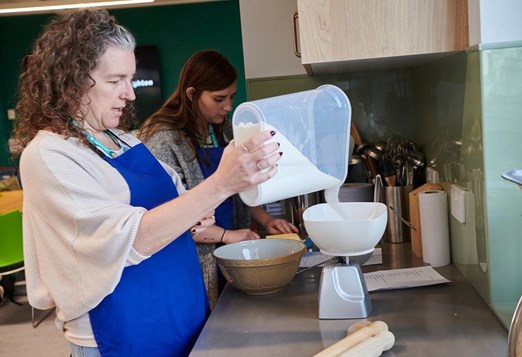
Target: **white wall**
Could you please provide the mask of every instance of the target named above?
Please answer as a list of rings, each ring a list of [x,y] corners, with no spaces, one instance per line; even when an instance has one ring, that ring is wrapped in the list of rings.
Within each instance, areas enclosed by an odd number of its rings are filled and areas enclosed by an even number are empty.
[[[513,41],[522,41],[522,0],[468,0],[469,31],[470,45],[484,44]]]

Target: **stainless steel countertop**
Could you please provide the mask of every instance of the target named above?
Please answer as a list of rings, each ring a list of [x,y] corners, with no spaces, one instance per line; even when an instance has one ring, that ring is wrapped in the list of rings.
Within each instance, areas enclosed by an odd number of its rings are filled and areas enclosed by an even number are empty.
[[[319,320],[317,299],[321,268],[313,268],[296,276],[292,282],[278,293],[264,296],[249,296],[227,285],[196,343],[190,356],[234,357],[275,356],[311,356],[346,336],[347,327],[361,319],[343,320]],[[396,338],[394,347],[382,355],[387,357],[394,356],[408,357],[431,356],[486,357],[507,356],[507,331],[474,289],[453,265],[435,269],[452,283],[416,288],[383,291],[370,293],[373,311],[367,320],[380,320],[386,322]],[[424,265],[422,260],[411,254],[410,244],[382,244],[383,265],[363,266],[363,272]]]

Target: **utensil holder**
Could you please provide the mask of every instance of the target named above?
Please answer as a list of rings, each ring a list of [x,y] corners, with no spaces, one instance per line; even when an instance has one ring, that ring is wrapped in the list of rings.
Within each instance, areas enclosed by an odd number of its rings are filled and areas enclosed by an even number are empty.
[[[411,241],[411,233],[410,231],[411,225],[409,221],[409,194],[412,190],[412,186],[385,186],[385,203],[388,208],[388,219],[386,233],[384,240],[391,243],[403,243]]]

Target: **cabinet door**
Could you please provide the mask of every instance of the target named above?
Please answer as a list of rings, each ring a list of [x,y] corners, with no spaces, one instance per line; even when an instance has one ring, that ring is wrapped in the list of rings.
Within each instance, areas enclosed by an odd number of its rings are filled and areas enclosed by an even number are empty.
[[[338,61],[369,59],[398,56],[404,56],[464,50],[468,45],[467,0],[298,0],[299,26],[301,46],[302,64],[309,64]]]
[[[240,0],[241,27],[245,70],[246,79],[307,74],[301,63],[301,59],[294,54],[294,42],[293,15],[297,10],[297,0]]]

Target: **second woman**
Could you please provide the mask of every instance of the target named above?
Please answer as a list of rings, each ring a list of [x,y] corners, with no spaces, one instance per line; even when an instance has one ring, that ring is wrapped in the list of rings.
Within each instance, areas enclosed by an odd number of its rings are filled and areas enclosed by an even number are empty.
[[[237,89],[237,71],[221,53],[213,50],[204,50],[192,55],[184,65],[180,74],[178,87],[162,107],[146,120],[140,129],[139,137],[157,158],[173,167],[178,173],[187,189],[191,189],[213,173],[216,169],[221,158],[224,148],[232,138],[232,128],[227,114],[232,111],[233,102]],[[261,207],[248,207],[241,202],[237,194],[221,204],[215,211],[216,225],[199,230],[194,229],[192,233],[196,242],[211,307],[213,307],[218,298],[218,279],[217,268],[211,254],[216,247],[216,238],[224,244],[259,238],[259,234],[250,229],[253,221],[264,228],[270,234],[297,233],[298,229],[288,221],[271,216]]]

